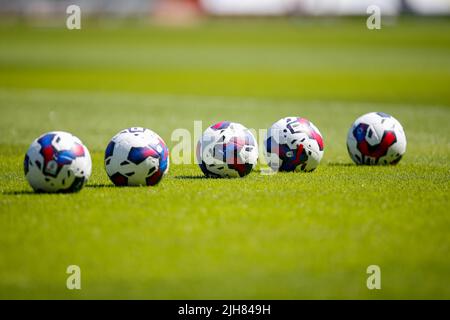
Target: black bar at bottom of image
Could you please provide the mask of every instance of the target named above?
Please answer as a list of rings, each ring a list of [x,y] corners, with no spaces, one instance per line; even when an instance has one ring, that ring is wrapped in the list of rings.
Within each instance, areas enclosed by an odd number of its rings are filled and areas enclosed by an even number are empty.
[[[0,304],[3,313],[9,312],[16,316],[30,312],[35,316],[40,314],[50,318],[55,317],[60,319],[98,315],[105,316],[110,315],[127,318],[136,315],[144,319],[235,319],[299,319],[313,317],[334,317],[341,316],[361,319],[370,318],[382,318],[396,314],[403,316],[424,314],[428,317],[432,314],[445,314],[449,306],[448,301],[398,300],[300,300],[136,300],[41,300],[2,300]]]

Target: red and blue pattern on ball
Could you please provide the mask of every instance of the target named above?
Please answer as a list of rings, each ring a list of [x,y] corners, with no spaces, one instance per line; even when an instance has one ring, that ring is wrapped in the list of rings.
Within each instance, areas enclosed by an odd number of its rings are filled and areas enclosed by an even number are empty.
[[[221,121],[221,122],[214,124],[216,125],[211,126],[212,129],[217,130],[223,130],[227,129],[230,125],[230,122],[228,121]]]
[[[30,163],[30,159],[27,153],[24,162],[24,167],[25,175],[27,175],[31,166],[37,166],[40,171],[46,176],[56,178],[59,174],[65,165],[70,165],[76,158],[85,156],[84,146],[75,142],[71,148],[66,150],[58,150],[53,146],[53,141],[58,134],[50,133],[39,138],[37,142],[41,147],[39,151],[43,158],[44,164],[37,160],[33,163]],[[85,177],[75,177],[71,185],[64,189],[59,190],[58,192],[76,192],[82,189],[85,182]],[[57,164],[55,170],[48,170],[48,164],[52,161]],[[67,175],[71,175],[70,171],[68,171]],[[60,139],[58,136],[56,142]],[[40,192],[43,190],[35,190]]]
[[[240,154],[243,148],[247,148],[256,144],[250,134],[247,134],[244,139],[240,137],[235,137],[231,138],[229,142],[223,145],[223,161],[227,164],[228,168],[232,169],[237,171],[240,177],[244,177],[250,173],[253,167],[253,164],[243,162],[240,156]]]
[[[266,140],[266,148],[267,152],[277,154],[280,161],[280,165],[277,171],[286,172],[291,172],[297,170],[295,169],[300,166],[301,171],[305,172],[308,158],[307,152],[303,145],[304,144],[298,144],[293,150],[286,144],[279,144],[270,137]],[[322,137],[311,125],[310,121],[305,118],[288,118],[285,131],[289,130],[291,134],[303,132],[307,134],[309,138],[317,142],[320,151],[324,150],[324,145]],[[302,125],[302,129],[294,128],[291,124],[298,123]]]
[[[128,161],[138,165],[144,161],[149,157],[155,158],[159,160],[158,168],[153,168],[149,170],[149,175],[146,179],[146,184],[152,186],[158,184],[167,168],[168,164],[168,149],[164,142],[160,138],[158,145],[149,145],[145,147],[132,147],[128,155]],[[159,153],[158,149],[162,150]]]
[[[318,144],[320,152],[324,150],[324,145],[322,136],[317,132],[314,129],[311,125],[311,122],[305,118],[297,118],[297,121],[301,124],[302,124],[308,128],[308,132],[307,133],[309,138],[315,140]]]
[[[292,149],[286,144],[279,144],[274,141],[270,136],[266,142],[266,148],[267,152],[277,154],[280,161],[280,165],[277,171],[284,172],[290,172],[295,171],[298,166],[300,166],[300,169],[304,171],[306,167],[308,156],[302,144],[297,145],[296,149]]]
[[[243,147],[247,148],[256,145],[254,138],[249,132],[247,132],[245,138],[237,137],[232,137],[228,143],[216,145],[213,152],[215,158],[222,161],[231,169],[236,170],[240,177],[244,177],[250,173],[253,167],[252,164],[242,162],[239,155]],[[202,143],[199,141],[196,152],[199,166],[202,171],[207,177],[218,178],[222,176],[209,170],[202,158]],[[229,127],[230,122],[222,121],[210,127],[215,130],[223,130]]]
[[[394,131],[384,131],[380,143],[375,145],[371,145],[367,142],[366,137],[369,129],[369,125],[364,123],[359,123],[353,130],[353,135],[356,140],[357,144],[357,148],[360,152],[362,157],[361,159],[358,155],[354,155],[360,164],[370,164],[370,160],[369,157],[375,159],[375,163],[378,163],[380,158],[386,155],[389,149],[393,144],[397,142],[397,139]],[[391,164],[395,164],[401,159],[401,155],[398,158],[391,162]],[[374,134],[369,131],[369,135]]]
[[[158,184],[162,178],[168,166],[168,162],[169,154],[168,149],[164,142],[160,138],[157,145],[149,145],[145,147],[132,147],[128,154],[127,160],[133,164],[138,165],[144,161],[150,156],[159,160],[158,168],[151,168],[146,179],[146,184],[150,186]],[[118,172],[117,172],[109,176],[116,186],[128,186],[128,177]],[[116,143],[112,140],[108,145],[105,152],[105,164],[108,165],[113,154]],[[160,148],[161,152],[156,151]]]
[[[53,141],[57,134],[47,134],[36,141],[41,145],[40,154],[43,156],[44,162],[40,168],[40,164],[37,164],[40,169],[43,170],[44,175],[52,176],[53,177],[57,177],[64,165],[70,165],[77,157],[81,157],[85,156],[84,149],[80,144],[76,143],[70,149],[66,150],[57,150],[53,145]],[[48,163],[51,161],[55,161],[57,165],[56,171],[50,173],[47,169]],[[57,138],[57,143],[59,138]]]

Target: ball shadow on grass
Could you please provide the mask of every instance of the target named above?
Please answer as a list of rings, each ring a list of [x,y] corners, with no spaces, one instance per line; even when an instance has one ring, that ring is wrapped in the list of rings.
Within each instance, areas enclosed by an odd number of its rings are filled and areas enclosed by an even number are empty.
[[[348,162],[346,163],[335,162],[332,162],[325,164],[326,166],[337,167],[352,167],[357,166],[353,163]]]
[[[1,195],[10,196],[31,195],[52,195],[71,194],[76,194],[82,192],[82,189],[77,192],[45,192],[41,191],[25,190],[14,190],[12,191],[5,191],[0,193]],[[82,188],[83,189],[97,189],[106,188],[113,188],[117,187],[112,184],[93,184],[91,185],[87,185]]]
[[[88,185],[87,185],[83,188],[94,189],[110,188],[114,188],[118,187],[113,184],[90,184]]]
[[[181,176],[177,176],[173,177],[176,179],[185,180],[200,180],[209,179],[213,179],[215,178],[210,178],[203,175],[179,175]]]
[[[35,192],[31,190],[19,190],[17,191],[11,191],[1,192],[1,195],[11,196],[11,195],[15,196],[22,195],[41,195],[46,193],[41,193]]]

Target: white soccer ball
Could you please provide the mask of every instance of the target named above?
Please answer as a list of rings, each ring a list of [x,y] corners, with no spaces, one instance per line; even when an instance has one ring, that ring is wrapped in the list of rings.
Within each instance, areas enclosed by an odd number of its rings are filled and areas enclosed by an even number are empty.
[[[360,117],[354,122],[348,133],[347,142],[347,147],[349,155],[356,164],[372,165],[383,164],[381,165],[396,164],[400,161],[406,150],[406,137],[402,126],[395,118],[385,113],[379,112],[371,112]]]
[[[89,151],[78,138],[67,132],[56,131],[47,133],[41,136],[34,141],[29,148],[26,154],[24,162],[24,169],[26,178],[33,189],[37,192],[47,192],[51,193],[60,192],[76,192],[81,190],[91,175],[92,167],[92,163]]]
[[[152,186],[158,184],[163,177],[169,170],[169,154],[167,146],[160,136],[148,129],[139,127],[133,127],[122,131],[112,138],[105,151],[105,165],[107,173],[111,181],[117,186]]]
[[[324,150],[323,140],[320,131],[310,121],[304,118],[294,117],[286,117],[274,123],[268,130],[265,142],[265,154],[268,165],[275,171],[284,171],[288,172],[297,171],[313,171],[319,164],[323,156]]]
[[[243,177],[249,174],[257,163],[258,157],[258,146],[256,140],[251,132],[241,124],[232,122],[222,121],[206,129],[198,143],[197,148],[197,160],[200,167],[204,174],[209,177]]]

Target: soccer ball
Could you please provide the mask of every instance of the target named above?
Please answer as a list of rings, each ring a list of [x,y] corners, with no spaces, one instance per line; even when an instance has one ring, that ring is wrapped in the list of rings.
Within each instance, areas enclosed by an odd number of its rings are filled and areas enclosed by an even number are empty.
[[[323,156],[324,150],[324,146],[322,137],[318,129],[308,120],[304,118],[292,117],[286,117],[274,123],[268,130],[265,142],[265,155],[269,166],[275,171],[287,172],[298,171],[303,171],[307,172],[312,171],[318,166]]]
[[[92,165],[90,154],[88,150],[78,138],[67,132],[56,131],[47,133],[39,137],[32,143],[27,152],[24,161],[24,170],[26,178],[33,189],[37,192],[47,192],[51,193],[60,192],[76,192],[81,190],[91,175]]]
[[[148,129],[139,127],[133,127],[122,131],[112,138],[105,151],[105,165],[107,173],[111,181],[117,186],[141,186],[145,185],[152,186],[158,184],[164,175],[168,172],[169,166],[169,154],[167,146],[160,136]]]
[[[353,124],[348,133],[347,142],[347,147],[349,155],[356,164],[372,165],[383,164],[397,164],[401,159],[406,150],[406,137],[402,126],[396,119],[386,113],[378,112],[372,112],[359,117]]]
[[[241,124],[232,122],[222,121],[206,129],[197,145],[197,160],[200,167],[204,174],[209,177],[243,177],[249,174],[257,163],[258,157],[258,148],[256,140],[251,132]]]

